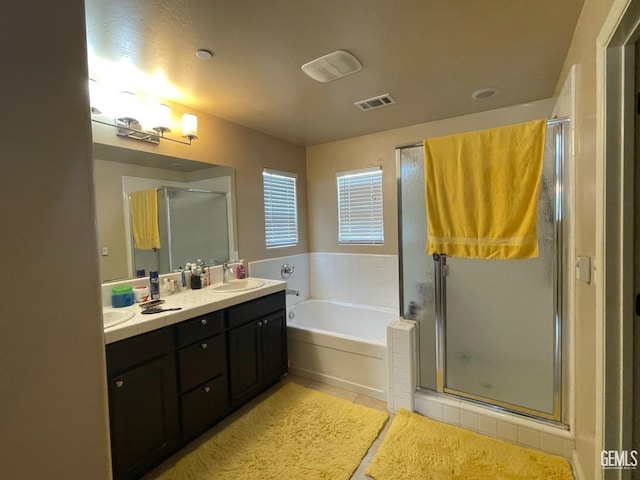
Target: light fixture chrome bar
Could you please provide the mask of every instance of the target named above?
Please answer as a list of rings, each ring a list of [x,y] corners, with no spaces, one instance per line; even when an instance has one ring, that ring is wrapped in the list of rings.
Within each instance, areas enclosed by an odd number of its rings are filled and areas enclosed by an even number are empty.
[[[161,139],[186,145],[191,145],[193,139],[198,137],[192,136],[184,136],[189,141],[184,141],[164,136],[162,131],[158,132],[150,132],[139,129],[139,122],[130,122],[117,119],[115,124],[95,119],[92,119],[93,122],[104,125],[116,128],[116,135],[123,137],[128,138],[158,145]]]

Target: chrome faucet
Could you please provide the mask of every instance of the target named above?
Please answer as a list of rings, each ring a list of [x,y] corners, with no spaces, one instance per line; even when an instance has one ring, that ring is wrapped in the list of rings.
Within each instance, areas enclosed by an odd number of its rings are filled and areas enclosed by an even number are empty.
[[[229,284],[228,273],[230,270],[232,274],[236,272],[234,268],[230,266],[227,262],[223,262],[223,284]]]

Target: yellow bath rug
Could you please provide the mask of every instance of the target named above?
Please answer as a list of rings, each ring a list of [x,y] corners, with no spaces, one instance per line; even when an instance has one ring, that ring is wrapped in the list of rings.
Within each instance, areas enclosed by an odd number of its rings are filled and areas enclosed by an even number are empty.
[[[573,480],[572,471],[567,461],[562,458],[518,446],[457,427],[423,417],[415,413],[400,409],[393,421],[376,455],[365,473],[377,480],[517,480]]]
[[[348,480],[356,469],[388,419],[387,413],[352,403],[294,384],[287,384],[218,434],[179,461],[159,478],[163,480],[268,480],[312,480],[316,479],[337,480]]]

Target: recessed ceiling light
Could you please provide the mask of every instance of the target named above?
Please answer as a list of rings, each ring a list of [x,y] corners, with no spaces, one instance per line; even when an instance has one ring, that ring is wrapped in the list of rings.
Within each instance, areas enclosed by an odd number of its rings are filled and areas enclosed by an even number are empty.
[[[499,93],[499,89],[494,87],[490,87],[488,88],[484,88],[477,90],[471,94],[471,98],[475,100],[479,100],[486,99],[493,97]]]
[[[204,49],[200,49],[196,51],[196,56],[201,59],[204,60],[208,60],[212,58],[213,54],[211,51]]]

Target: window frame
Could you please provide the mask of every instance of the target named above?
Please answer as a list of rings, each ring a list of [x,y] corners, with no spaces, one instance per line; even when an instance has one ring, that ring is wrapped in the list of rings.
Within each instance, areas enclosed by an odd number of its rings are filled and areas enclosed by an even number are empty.
[[[384,245],[384,206],[383,183],[383,171],[381,165],[353,170],[336,172],[337,213],[338,217],[338,245],[360,245],[377,246]],[[366,193],[367,187],[372,192],[372,198],[368,205],[366,201],[356,201],[355,207],[362,210],[355,214],[347,207],[343,208],[345,196]],[[345,180],[366,177],[368,177],[369,186],[366,185],[367,181],[361,183]],[[351,215],[356,217],[355,221],[345,223],[345,217]],[[371,230],[367,233],[353,231],[358,229],[366,230]],[[373,194],[379,194],[379,199],[373,198]],[[356,192],[344,192],[347,188]],[[367,227],[367,215],[371,216]],[[370,212],[363,211],[369,208]]]
[[[262,176],[263,178],[263,207],[265,226],[265,247],[268,249],[290,247],[299,245],[297,182],[298,175],[296,173],[263,168]],[[293,194],[293,201],[289,204],[282,207],[277,207],[284,209],[280,214],[293,216],[293,227],[291,227],[291,216],[281,221],[280,224],[274,224],[273,215],[274,205],[273,190],[270,194],[270,200],[268,203],[267,178],[271,178],[271,188],[274,189],[273,181],[275,177],[282,179],[287,179],[292,180],[290,184],[286,186],[287,180],[280,180],[281,183],[280,188],[292,188]],[[291,200],[291,193],[285,193],[285,195],[277,200],[284,203]],[[279,242],[273,238],[284,235],[283,241]]]

